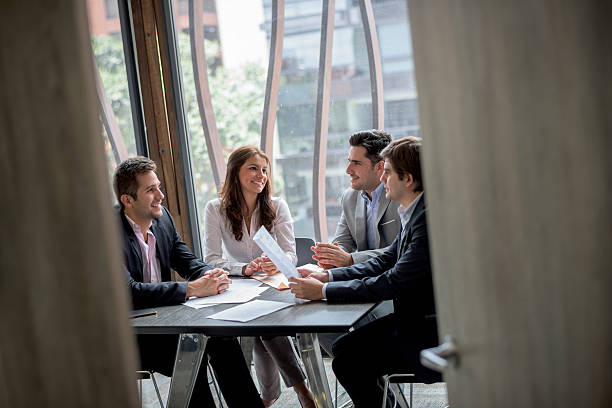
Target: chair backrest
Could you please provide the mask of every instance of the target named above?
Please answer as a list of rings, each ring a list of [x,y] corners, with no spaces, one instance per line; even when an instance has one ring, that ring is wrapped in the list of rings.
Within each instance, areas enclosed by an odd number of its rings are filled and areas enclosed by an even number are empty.
[[[295,237],[296,248],[297,258],[298,259],[297,266],[301,266],[309,263],[314,264],[316,263],[312,258],[313,253],[310,247],[315,245],[314,239],[303,237]]]
[[[146,371],[142,370],[144,371],[136,371],[136,376],[137,380],[146,380],[150,379],[152,374],[151,373],[150,371]]]

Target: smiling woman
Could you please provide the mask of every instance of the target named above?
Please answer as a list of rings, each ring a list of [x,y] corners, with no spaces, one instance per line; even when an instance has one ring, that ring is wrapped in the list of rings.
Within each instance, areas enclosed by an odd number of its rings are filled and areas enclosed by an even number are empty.
[[[261,220],[261,224],[271,231],[274,214],[271,205],[271,188],[268,182],[268,170],[270,166],[269,159],[262,150],[254,146],[245,146],[237,149],[229,156],[226,177],[221,189],[221,206],[231,226],[232,233],[238,242],[242,239],[242,227],[243,219],[250,219],[257,205],[259,207]],[[250,232],[250,222],[247,226],[247,232]]]
[[[258,193],[261,193],[267,182],[269,167],[268,159],[258,155],[253,155],[240,167],[239,176],[240,183],[246,202],[256,201]]]
[[[270,161],[266,154],[260,149],[254,146],[244,146],[235,150],[229,157],[226,175],[221,191],[221,198],[208,202],[205,213],[205,262],[214,267],[225,269],[234,275],[244,275],[249,276],[254,273],[275,274],[279,272],[277,268],[262,252],[252,239],[256,232],[262,225],[267,229],[294,265],[297,263],[293,230],[293,222],[287,205],[283,199],[271,196],[271,181],[269,175]],[[255,368],[265,407],[270,405],[281,395],[279,370],[287,387],[293,387],[304,407],[314,407],[313,398],[305,383],[305,377],[292,344],[288,337],[279,336],[270,338],[256,337],[253,349]]]

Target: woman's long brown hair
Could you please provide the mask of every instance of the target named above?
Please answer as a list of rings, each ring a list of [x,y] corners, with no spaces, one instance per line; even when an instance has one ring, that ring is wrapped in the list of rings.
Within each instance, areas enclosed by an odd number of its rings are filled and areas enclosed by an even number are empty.
[[[266,154],[260,149],[254,146],[243,146],[233,151],[228,160],[226,177],[220,193],[222,213],[226,216],[236,240],[241,241],[243,237],[242,221],[244,220],[243,209],[246,209],[246,202],[242,193],[242,189],[239,179],[239,171],[246,161],[253,156],[257,155],[265,159],[268,165],[268,171],[270,166],[270,161]],[[270,232],[272,232],[272,227],[275,216],[275,212],[272,206],[271,198],[272,192],[270,187],[271,183],[271,176],[268,172],[268,179],[262,191],[257,195],[257,203],[259,207],[259,213],[258,228],[262,225]]]

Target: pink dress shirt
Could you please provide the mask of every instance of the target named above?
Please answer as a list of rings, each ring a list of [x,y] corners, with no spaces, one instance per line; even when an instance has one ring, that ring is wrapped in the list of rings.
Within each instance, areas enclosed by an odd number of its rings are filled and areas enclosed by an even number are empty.
[[[148,283],[161,283],[160,268],[160,264],[158,259],[156,256],[156,241],[155,237],[150,230],[146,230],[147,236],[147,241],[146,243],[144,237],[139,225],[129,218],[126,213],[126,218],[131,226],[138,240],[140,246],[143,263],[143,282]]]

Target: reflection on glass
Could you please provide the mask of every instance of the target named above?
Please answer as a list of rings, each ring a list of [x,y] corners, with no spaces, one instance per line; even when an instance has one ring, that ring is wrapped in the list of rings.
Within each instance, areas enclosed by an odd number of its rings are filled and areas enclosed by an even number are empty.
[[[195,17],[204,24],[204,38],[200,45],[204,47],[207,62],[210,97],[224,158],[236,148],[245,144],[259,145],[266,81],[267,52],[264,33],[260,27],[264,20],[261,4],[257,2],[240,2],[240,7],[233,7],[237,1],[228,1],[216,3],[205,0],[203,15]],[[205,204],[217,195],[200,115],[194,78],[194,72],[189,31],[189,20],[182,18],[184,3],[190,3],[179,1],[174,8],[175,20],[178,37],[180,63],[183,76],[185,107],[187,111],[188,127],[192,157],[193,174],[200,225],[204,225],[203,217]],[[260,38],[259,45],[256,40],[258,34]],[[219,32],[223,33],[221,42]]]
[[[204,2],[201,15],[196,17],[204,26],[202,44],[207,59],[210,95],[222,150],[225,157],[238,146],[249,144],[259,145],[263,110],[270,39],[272,0],[225,0],[219,3],[212,0],[192,0]],[[312,211],[312,169],[322,4],[322,0],[294,0],[285,2],[285,23],[281,77],[276,124],[275,153],[273,168],[274,191],[288,202],[295,224],[295,235],[312,237],[314,233]],[[345,172],[349,134],[372,127],[372,109],[368,57],[358,0],[336,0],[336,7],[332,65],[331,101],[329,117],[326,180],[326,200],[329,232],[332,237],[341,211],[339,197],[349,185]],[[405,0],[372,0],[382,58],[386,129],[395,138],[419,133],[419,126],[410,37]],[[88,0],[95,55],[107,95],[129,154],[135,154],[135,147],[118,19],[106,0]],[[204,136],[195,86],[189,32],[189,0],[172,0],[178,41],[186,111],[188,121],[197,205],[202,219],[204,204],[217,195]]]
[[[281,86],[279,98],[278,125],[279,154],[277,160],[283,176],[286,195],[295,223],[296,236],[314,236],[312,213],[312,161],[316,90],[317,84],[322,4],[321,0],[297,0],[286,3],[286,17]],[[350,185],[345,173],[349,137],[354,131],[372,128],[370,79],[367,53],[358,0],[336,1],[335,25],[333,45],[331,99],[329,119],[326,177],[326,207],[328,231],[331,239],[341,212],[340,199],[342,192]],[[385,128],[395,138],[419,133],[411,44],[407,17],[406,2],[402,0],[374,0],[372,3],[381,50],[385,107]],[[272,0],[263,0],[264,6],[270,9]],[[263,25],[269,33],[269,22]]]

